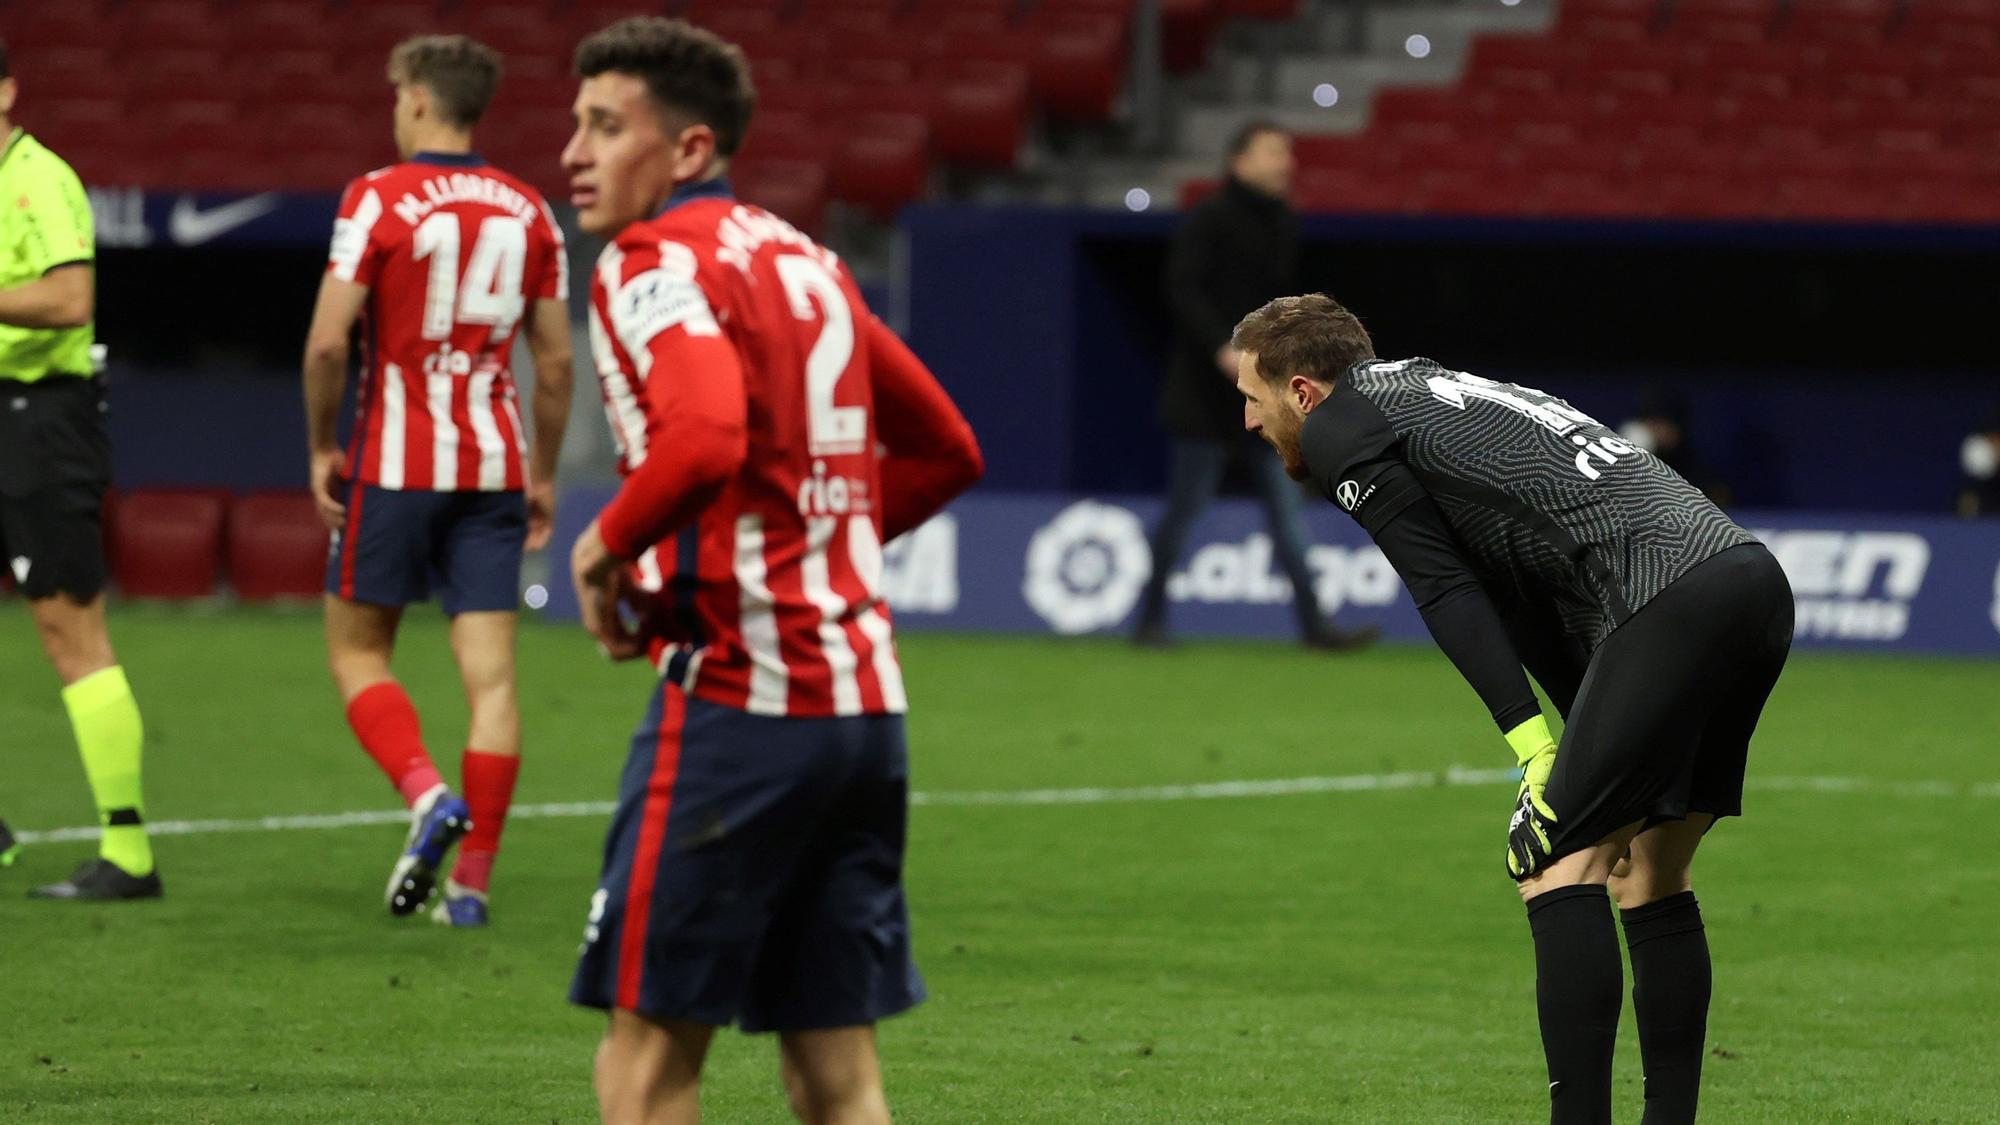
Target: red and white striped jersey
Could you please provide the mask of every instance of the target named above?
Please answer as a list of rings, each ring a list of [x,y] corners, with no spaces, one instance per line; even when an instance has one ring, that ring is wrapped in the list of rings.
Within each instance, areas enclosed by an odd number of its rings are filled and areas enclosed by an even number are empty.
[[[419,153],[411,160],[366,174],[348,185],[341,201],[327,267],[332,276],[367,287],[359,397],[348,452],[348,475],[361,482],[393,490],[500,491],[524,488],[524,432],[508,362],[518,327],[532,300],[567,298],[567,266],[562,236],[546,203],[533,188],[475,157]]]
[[[757,714],[810,717],[903,712],[907,705],[887,607],[881,597],[883,511],[869,352],[875,322],[843,262],[781,219],[732,198],[718,182],[684,187],[661,216],[628,227],[603,253],[592,277],[590,332],[603,398],[629,483],[599,522],[608,546],[629,558],[648,536],[619,518],[647,463],[683,452],[648,444],[671,428],[673,413],[723,382],[744,400],[747,439],[741,467],[681,530],[637,556],[640,585],[659,592],[654,661],[696,697]]]

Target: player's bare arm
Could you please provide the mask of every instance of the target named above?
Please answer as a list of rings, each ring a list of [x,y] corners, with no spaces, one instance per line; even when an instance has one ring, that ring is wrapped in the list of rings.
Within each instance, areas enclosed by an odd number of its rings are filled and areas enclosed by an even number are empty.
[[[330,529],[339,529],[346,517],[345,505],[336,497],[336,485],[346,468],[344,455],[337,445],[337,417],[348,362],[350,334],[361,313],[368,293],[367,287],[329,275],[323,278],[308,332],[302,367],[309,451],[310,487],[319,515]]]
[[[554,480],[570,409],[572,380],[572,350],[567,301],[555,299],[535,300],[525,325],[535,371],[532,405],[534,427],[525,495],[529,519],[526,549],[533,551],[546,547],[552,533],[555,497]]]
[[[42,276],[24,284],[0,290],[0,323],[31,329],[60,329],[81,327],[90,323],[94,315],[94,268],[87,262],[75,262],[54,267]]]

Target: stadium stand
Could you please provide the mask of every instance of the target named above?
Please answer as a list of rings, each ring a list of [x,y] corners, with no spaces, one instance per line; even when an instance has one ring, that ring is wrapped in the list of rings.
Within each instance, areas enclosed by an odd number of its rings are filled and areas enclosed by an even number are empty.
[[[579,38],[621,14],[680,14],[740,42],[755,63],[761,111],[736,168],[745,194],[814,229],[836,199],[881,217],[925,195],[938,169],[1010,170],[1039,122],[1103,122],[1112,116],[1124,80],[1134,0],[670,0],[650,3],[591,0],[243,0],[5,0],[0,17],[23,86],[23,116],[93,184],[172,189],[335,191],[358,171],[392,160],[382,68],[388,47],[413,33],[458,31],[476,36],[506,54],[507,75],[481,142],[488,157],[559,198],[564,184],[556,159],[569,129],[569,53]],[[1169,0],[1169,25],[1187,66],[1199,65],[1218,20],[1228,11],[1278,17],[1296,0]]]
[[[247,602],[278,599],[317,598],[323,589],[330,538],[309,494],[301,491],[255,493],[233,499],[228,506],[226,533],[229,581],[239,597]]]
[[[230,500],[226,489],[176,489],[172,490],[135,490],[107,500],[105,525],[112,575],[120,591],[131,597],[168,598],[206,597],[215,593],[223,562],[225,519]]]
[[[358,171],[391,159],[380,68],[388,46],[419,31],[467,31],[506,52],[509,72],[482,143],[489,158],[561,197],[557,155],[568,130],[568,52],[579,37],[615,16],[641,10],[683,15],[741,42],[757,66],[761,112],[735,168],[742,192],[817,232],[835,204],[879,220],[963,177],[1020,173],[1051,130],[1113,128],[1125,118],[1137,31],[1133,0],[117,0],[0,0],[0,29],[14,45],[26,119],[92,183],[169,189],[333,191]],[[2000,0],[1561,0],[1546,31],[1477,34],[1455,83],[1377,89],[1358,137],[1301,137],[1298,205],[1309,211],[1594,217],[1992,221],[2000,212]],[[1309,43],[1330,9],[1298,0],[1159,0],[1158,58],[1175,82],[1212,82],[1230,66],[1228,20],[1255,20]],[[1257,113],[1261,105],[1238,99],[1217,115]]]
[[[1990,142],[2000,134],[2000,2],[1985,0],[1565,0],[1550,33],[1480,37],[1457,84],[1443,88],[1388,88],[1377,94],[1372,117],[1360,137],[1301,139],[1300,205],[1306,210],[1631,217],[1977,221],[2000,220],[2000,156]]]

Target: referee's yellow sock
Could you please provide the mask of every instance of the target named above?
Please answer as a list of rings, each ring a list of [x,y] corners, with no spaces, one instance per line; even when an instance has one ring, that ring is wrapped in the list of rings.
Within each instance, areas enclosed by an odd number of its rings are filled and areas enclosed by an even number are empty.
[[[142,721],[122,666],[113,666],[91,674],[65,687],[62,692],[103,828],[99,854],[133,876],[144,876],[153,870],[154,860],[143,822],[141,771],[143,732]]]

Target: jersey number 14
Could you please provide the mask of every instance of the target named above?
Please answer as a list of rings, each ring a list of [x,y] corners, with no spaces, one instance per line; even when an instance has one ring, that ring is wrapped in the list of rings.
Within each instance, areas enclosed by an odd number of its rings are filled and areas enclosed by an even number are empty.
[[[462,278],[459,273],[461,238],[460,215],[440,210],[424,220],[415,231],[413,254],[418,261],[429,257],[430,267],[422,326],[423,339],[442,341],[451,338],[457,324],[490,325],[494,339],[503,339],[510,334],[524,312],[523,282],[527,251],[527,230],[519,219],[493,215],[477,221],[477,237]]]

